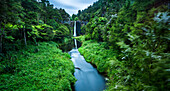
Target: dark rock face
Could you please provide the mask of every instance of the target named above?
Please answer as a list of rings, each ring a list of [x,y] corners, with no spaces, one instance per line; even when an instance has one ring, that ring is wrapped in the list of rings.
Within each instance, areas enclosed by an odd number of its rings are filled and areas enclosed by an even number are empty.
[[[81,23],[82,22],[78,21],[76,23],[76,30],[77,36],[80,36],[81,32]]]

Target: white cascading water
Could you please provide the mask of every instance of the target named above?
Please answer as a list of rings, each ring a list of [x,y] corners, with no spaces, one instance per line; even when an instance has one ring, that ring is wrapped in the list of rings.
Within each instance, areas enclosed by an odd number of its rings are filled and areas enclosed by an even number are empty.
[[[76,20],[74,23],[74,35],[72,36],[76,37]],[[75,47],[77,50],[77,41],[78,40],[74,39]]]
[[[74,39],[75,45],[76,50],[77,48],[77,41],[78,40]]]
[[[76,20],[74,23],[74,35],[72,36],[76,37]]]

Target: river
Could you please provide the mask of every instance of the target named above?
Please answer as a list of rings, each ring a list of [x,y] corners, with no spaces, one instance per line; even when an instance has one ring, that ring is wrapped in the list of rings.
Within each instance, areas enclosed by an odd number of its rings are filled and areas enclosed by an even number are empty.
[[[92,66],[91,64],[86,62],[84,58],[79,52],[77,48],[77,40],[75,39],[74,38],[75,48],[74,48],[68,53],[71,55],[71,59],[74,64],[75,68],[75,72],[74,75],[77,80],[75,84],[75,91],[103,91],[105,88],[105,81],[103,76],[98,73],[97,69]],[[76,30],[74,27],[74,36],[76,36]]]

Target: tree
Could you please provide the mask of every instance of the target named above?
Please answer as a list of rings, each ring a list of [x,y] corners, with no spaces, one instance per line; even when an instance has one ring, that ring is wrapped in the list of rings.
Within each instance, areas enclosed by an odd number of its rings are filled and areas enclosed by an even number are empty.
[[[81,10],[78,10],[78,12],[77,16],[79,17],[81,13]]]
[[[75,21],[79,20],[78,17],[75,17],[74,20]]]
[[[27,41],[30,40],[35,39],[27,36],[32,33],[32,26],[42,25],[46,24],[51,26],[54,28],[47,28],[46,32],[47,31],[49,30],[53,31],[57,30],[59,27],[59,23],[62,21],[68,21],[69,17],[70,18],[68,13],[63,9],[59,9],[55,8],[54,10],[54,6],[51,4],[50,4],[48,0],[41,0],[41,2],[37,2],[36,0],[1,0],[0,3],[0,14],[1,12],[0,19],[0,52],[2,52],[3,48],[4,50],[6,46],[4,46],[6,42],[8,44],[7,40],[9,43],[13,42],[14,45],[15,41],[10,41],[11,40],[16,40],[21,42],[26,45],[27,45]],[[17,29],[10,29],[13,28],[12,26],[17,26]],[[14,30],[15,33],[13,35],[13,31],[9,31],[11,30],[9,29]],[[42,30],[37,30],[40,31]],[[63,33],[65,34],[64,31]],[[10,26],[8,26],[9,24]]]
[[[74,19],[75,21],[76,16],[74,13],[72,16],[73,21]]]

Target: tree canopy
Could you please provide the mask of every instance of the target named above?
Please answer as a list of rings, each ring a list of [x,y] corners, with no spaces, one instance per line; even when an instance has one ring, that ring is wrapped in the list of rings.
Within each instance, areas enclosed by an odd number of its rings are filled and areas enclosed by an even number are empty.
[[[82,31],[85,37],[85,43],[83,43],[83,47],[78,50],[85,56],[87,61],[91,62],[95,65],[100,72],[106,72],[109,79],[109,84],[108,91],[119,90],[143,90],[158,91],[156,90],[164,91],[168,91],[169,87],[169,72],[168,74],[169,66],[168,68],[169,62],[169,48],[168,44],[170,43],[169,38],[170,38],[169,33],[169,10],[168,1],[164,0],[149,0],[151,1],[143,0],[99,0],[89,7],[81,12],[77,14],[80,20],[84,21],[88,20],[88,24],[81,27]]]
[[[0,43],[0,48],[1,52],[7,51],[8,50],[5,45],[10,44],[14,44],[17,42],[15,41],[19,41],[22,43],[20,44],[25,43],[26,46],[28,40],[36,42],[38,41],[49,40],[62,41],[63,38],[64,40],[64,37],[68,37],[70,36],[69,32],[70,34],[69,26],[65,26],[63,23],[68,21],[70,17],[68,13],[63,9],[59,8],[61,9],[54,8],[54,5],[50,4],[48,0],[41,0],[41,2],[37,2],[37,0],[1,0],[0,3],[0,9],[1,7],[0,14],[0,32],[1,36]]]

